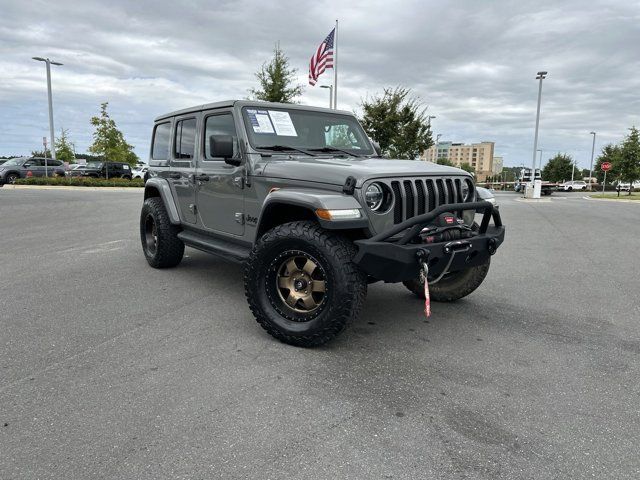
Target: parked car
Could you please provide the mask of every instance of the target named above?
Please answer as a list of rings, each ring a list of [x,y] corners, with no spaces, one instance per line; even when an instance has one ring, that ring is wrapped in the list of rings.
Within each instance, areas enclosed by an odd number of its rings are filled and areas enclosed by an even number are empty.
[[[586,190],[587,188],[587,183],[584,181],[568,181],[561,184],[558,186],[558,190],[568,191],[579,190]]]
[[[495,196],[492,190],[482,187],[476,187],[477,197],[477,201],[487,201],[491,203],[497,207],[497,204]],[[480,209],[477,213],[481,213]]]
[[[9,183],[14,183],[17,179],[29,176],[39,177],[48,176],[65,176],[65,170],[63,162],[58,160],[46,159],[39,157],[19,157],[7,161],[0,165],[0,184]]]
[[[118,162],[111,162],[91,161],[82,167],[72,170],[68,175],[75,177],[108,178],[123,178],[131,180],[132,178],[132,171],[130,166],[128,163]]]
[[[4,164],[8,159],[0,159],[0,165]]]
[[[640,190],[640,180],[636,180],[638,181],[634,181],[631,185],[629,182],[617,182],[616,185],[616,189],[620,190],[621,191],[627,191],[631,188],[635,191],[636,191]]]
[[[149,166],[145,166],[141,167],[134,167],[132,170],[132,178],[134,179],[138,178],[140,179],[144,179],[145,175],[145,174],[148,170]]]

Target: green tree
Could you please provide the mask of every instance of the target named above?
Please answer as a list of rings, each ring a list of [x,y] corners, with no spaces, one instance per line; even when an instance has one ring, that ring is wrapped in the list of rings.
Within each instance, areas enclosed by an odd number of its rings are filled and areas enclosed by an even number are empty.
[[[619,154],[614,158],[614,162],[612,166],[615,170],[618,177],[622,182],[631,183],[640,179],[640,135],[637,128],[634,126],[629,129],[630,133],[625,138],[619,148]],[[631,189],[629,189],[629,195],[631,195]]]
[[[99,117],[95,116],[91,118],[91,123],[95,128],[93,135],[94,142],[89,148],[90,152],[101,156],[110,161],[117,161],[126,162],[132,165],[138,161],[138,157],[133,151],[134,147],[126,142],[123,134],[117,127],[116,123],[109,115],[107,111],[108,102],[101,103],[101,112]]]
[[[475,173],[475,170],[473,166],[472,166],[468,163],[462,163],[459,168],[466,171],[467,172],[471,173]]]
[[[542,171],[542,178],[547,181],[558,182],[571,179],[575,163],[570,155],[558,153],[548,161]],[[576,167],[575,174],[579,175],[580,170]]]
[[[402,87],[396,87],[395,89],[385,88],[382,96],[376,96],[369,100],[363,100],[361,104],[363,111],[361,122],[368,135],[380,144],[383,154],[392,158],[409,159],[416,159],[433,144],[432,135],[426,113],[426,107],[423,107],[419,101],[410,95],[410,90]]]
[[[274,49],[274,55],[271,61],[263,64],[259,72],[255,73],[260,85],[260,89],[250,89],[251,95],[259,100],[272,102],[289,103],[295,103],[296,98],[302,94],[303,86],[295,84],[297,69],[290,67],[288,58],[280,48],[279,43],[277,43]]]
[[[50,149],[47,148],[46,150],[35,150],[31,151],[31,156],[34,157],[48,158],[51,159],[52,157]]]
[[[454,164],[451,161],[445,158],[441,158],[439,159],[435,159],[438,161],[434,162],[441,165],[449,166],[452,166],[453,168]]]
[[[75,158],[74,149],[73,143],[69,141],[68,134],[68,130],[62,128],[60,135],[56,140],[56,159],[64,162],[75,163]]]
[[[620,150],[619,146],[612,144],[608,144],[603,147],[601,152],[596,161],[594,168],[594,174],[597,178],[599,183],[602,183],[604,180],[604,173],[601,168],[602,162],[608,162],[615,164],[620,154]],[[612,181],[615,178],[617,178],[615,171],[609,171],[607,175],[608,181]]]

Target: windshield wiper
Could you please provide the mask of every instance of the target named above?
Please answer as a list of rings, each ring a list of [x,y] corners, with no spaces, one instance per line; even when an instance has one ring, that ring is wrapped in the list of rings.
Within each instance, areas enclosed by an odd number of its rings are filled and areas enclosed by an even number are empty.
[[[313,148],[309,149],[310,151],[327,152],[341,152],[354,157],[359,157],[360,155],[354,153],[347,150],[335,147],[331,147],[325,146],[327,147],[317,148]]]
[[[261,146],[257,148],[268,150],[277,151],[297,151],[310,156],[317,156],[317,155],[309,151],[299,148],[290,146],[280,145],[272,145],[268,146]]]

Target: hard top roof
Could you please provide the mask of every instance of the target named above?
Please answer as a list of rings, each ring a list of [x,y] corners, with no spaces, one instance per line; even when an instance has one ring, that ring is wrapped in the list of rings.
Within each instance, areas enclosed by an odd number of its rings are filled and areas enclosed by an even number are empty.
[[[353,115],[353,113],[345,110],[335,110],[326,108],[296,104],[243,100],[229,100],[199,105],[175,111],[156,117],[155,122],[173,117],[205,110],[213,110],[221,108],[228,108],[236,106],[241,108],[245,106],[253,106],[265,108],[279,108],[296,109]]]

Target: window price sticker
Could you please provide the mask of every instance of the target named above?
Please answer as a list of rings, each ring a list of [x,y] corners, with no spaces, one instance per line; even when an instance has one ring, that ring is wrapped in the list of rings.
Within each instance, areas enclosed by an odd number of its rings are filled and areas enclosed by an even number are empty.
[[[256,110],[248,109],[247,114],[250,122],[255,133],[264,134],[271,134],[275,133],[273,125],[270,119],[269,112],[264,110]]]

